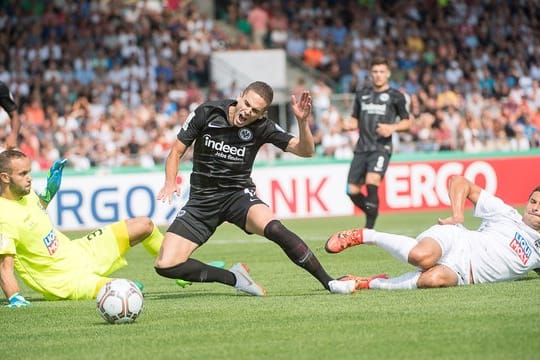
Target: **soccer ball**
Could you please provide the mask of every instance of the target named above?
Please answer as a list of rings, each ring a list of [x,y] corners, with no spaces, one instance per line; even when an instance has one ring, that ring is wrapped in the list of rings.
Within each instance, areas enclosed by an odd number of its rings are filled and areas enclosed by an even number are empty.
[[[127,279],[113,279],[102,286],[97,295],[96,299],[97,311],[108,323],[115,324],[130,323],[136,320],[141,313],[143,306],[143,295],[135,283]]]

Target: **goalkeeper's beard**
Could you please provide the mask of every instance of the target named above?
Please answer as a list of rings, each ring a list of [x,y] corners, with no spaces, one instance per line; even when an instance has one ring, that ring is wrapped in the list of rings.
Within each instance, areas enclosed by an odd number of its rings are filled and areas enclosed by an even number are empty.
[[[10,179],[9,188],[11,193],[17,197],[21,198],[29,194],[32,188],[32,185],[31,181],[28,185],[23,187],[19,185],[11,180]]]

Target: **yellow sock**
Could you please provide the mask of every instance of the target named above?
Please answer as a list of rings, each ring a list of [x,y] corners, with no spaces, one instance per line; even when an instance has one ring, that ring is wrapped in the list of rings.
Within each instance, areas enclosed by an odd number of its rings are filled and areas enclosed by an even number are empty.
[[[157,226],[154,225],[154,227],[152,233],[145,239],[142,242],[143,247],[147,250],[147,252],[151,254],[152,256],[157,257],[163,240],[163,235],[160,231]]]
[[[112,223],[111,227],[119,248],[120,255],[124,255],[130,247],[129,240],[129,236],[126,221],[118,221],[120,222]]]
[[[96,298],[98,293],[102,286],[103,286],[108,282],[112,280],[112,278],[104,278],[106,277],[102,278],[97,282],[94,291],[93,296],[94,300]]]

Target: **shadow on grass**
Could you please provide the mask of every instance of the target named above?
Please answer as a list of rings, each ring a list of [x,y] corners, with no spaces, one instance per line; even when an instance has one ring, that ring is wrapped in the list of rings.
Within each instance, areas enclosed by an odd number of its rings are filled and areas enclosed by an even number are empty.
[[[332,294],[324,289],[315,289],[317,290],[308,291],[300,293],[296,292],[294,294],[288,293],[271,293],[264,297],[254,296],[244,293],[237,293],[234,291],[221,292],[213,291],[212,292],[206,291],[196,291],[172,293],[168,292],[154,292],[144,293],[145,299],[154,300],[163,300],[189,298],[205,298],[211,296],[215,296],[233,298],[241,297],[242,298],[252,298],[256,299],[275,298],[303,298],[307,296],[334,296],[338,297],[349,296],[355,296],[356,294],[345,295],[341,294]]]

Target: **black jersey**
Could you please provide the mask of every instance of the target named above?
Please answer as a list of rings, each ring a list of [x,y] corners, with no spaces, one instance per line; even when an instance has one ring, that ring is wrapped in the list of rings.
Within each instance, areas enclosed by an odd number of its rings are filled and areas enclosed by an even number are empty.
[[[7,85],[0,81],[0,105],[5,111],[9,113],[17,109],[17,106],[9,89]]]
[[[409,115],[406,106],[406,100],[403,94],[396,90],[391,88],[381,92],[375,92],[371,87],[360,89],[356,96],[352,116],[358,119],[359,137],[358,141],[356,145],[355,152],[380,150],[385,149],[392,152],[392,141],[391,136],[387,137],[381,137],[376,133],[377,123],[386,123],[390,124],[398,122],[402,119],[408,119]]]
[[[252,167],[259,148],[266,143],[271,143],[284,151],[293,135],[287,133],[273,121],[266,118],[262,118],[245,127],[234,127],[229,124],[227,117],[229,107],[236,105],[236,101],[232,100],[204,102],[191,113],[176,137],[188,147],[194,142],[193,167],[191,178],[192,191],[197,192],[203,191],[207,192],[223,189],[241,189],[255,186],[251,178]]]

